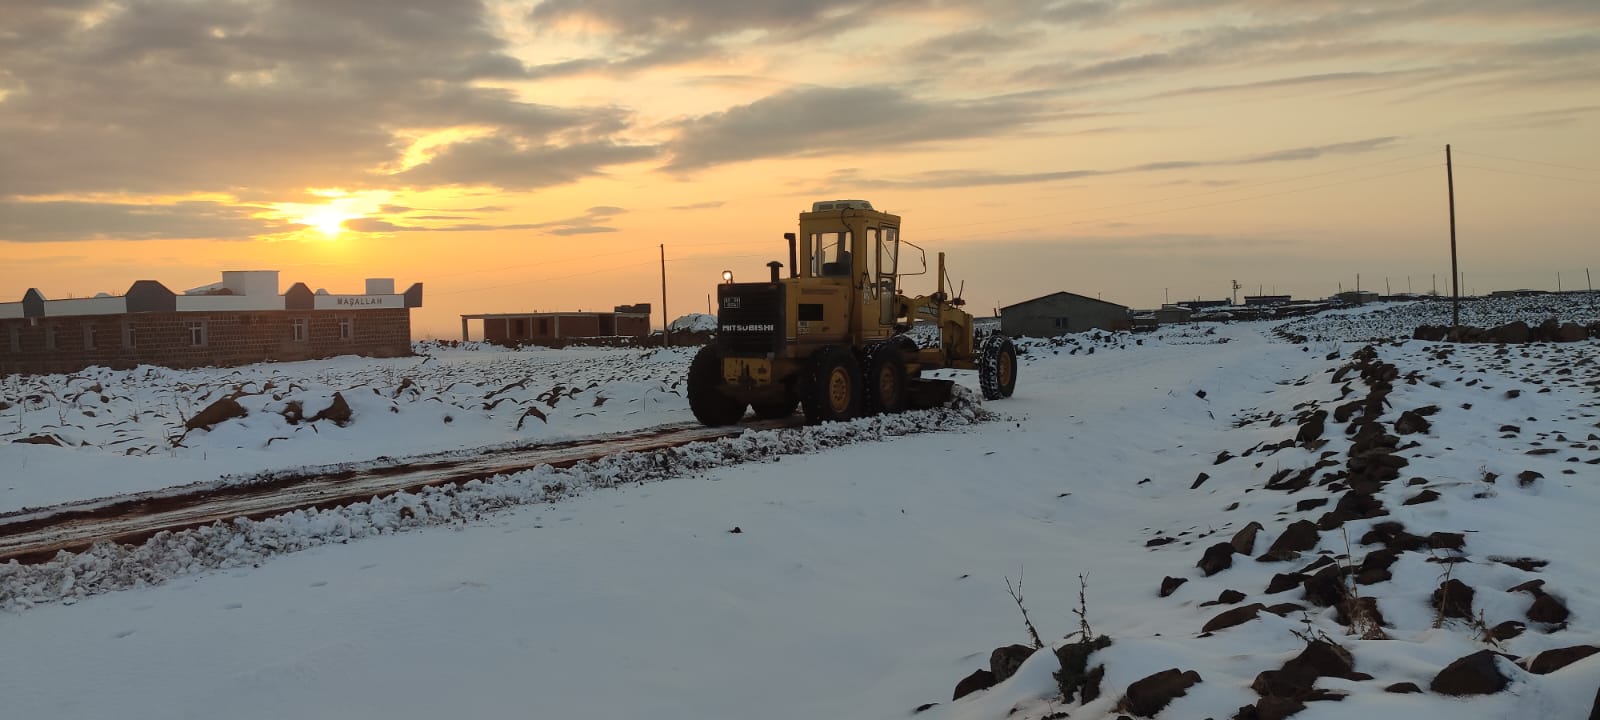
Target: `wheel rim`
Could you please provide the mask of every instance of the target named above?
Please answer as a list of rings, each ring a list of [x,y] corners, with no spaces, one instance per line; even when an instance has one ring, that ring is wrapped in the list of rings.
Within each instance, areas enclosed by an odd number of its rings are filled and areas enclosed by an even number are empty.
[[[999,359],[998,368],[999,381],[1002,386],[1009,386],[1012,380],[1014,369],[1014,357],[1009,353],[1002,352]]]
[[[829,378],[829,383],[828,387],[830,407],[835,413],[842,414],[848,410],[850,402],[850,376],[843,367],[832,369]]]
[[[879,405],[883,407],[890,407],[896,395],[898,387],[898,378],[892,367],[886,366],[880,369],[878,379],[878,391]]]

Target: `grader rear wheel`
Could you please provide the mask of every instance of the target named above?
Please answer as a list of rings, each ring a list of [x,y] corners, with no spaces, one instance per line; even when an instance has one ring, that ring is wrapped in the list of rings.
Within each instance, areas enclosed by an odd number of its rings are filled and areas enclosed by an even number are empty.
[[[809,377],[803,388],[801,400],[807,419],[812,423],[847,420],[860,415],[862,394],[860,369],[855,357],[848,349],[836,346],[830,346],[817,351],[812,360]]]

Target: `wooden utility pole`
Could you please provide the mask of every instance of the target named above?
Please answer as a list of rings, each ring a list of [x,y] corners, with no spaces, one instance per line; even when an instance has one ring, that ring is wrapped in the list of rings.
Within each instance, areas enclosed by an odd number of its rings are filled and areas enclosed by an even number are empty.
[[[1450,144],[1446,145],[1447,186],[1449,205],[1450,240],[1453,286],[1452,321],[1453,333],[1460,328],[1459,309],[1460,292],[1459,273],[1457,257],[1456,224],[1454,208],[1453,179]]]
[[[670,346],[670,341],[669,320],[667,310],[667,296],[666,273],[664,250],[664,243],[660,245],[661,261],[662,291],[663,340],[663,346]]]

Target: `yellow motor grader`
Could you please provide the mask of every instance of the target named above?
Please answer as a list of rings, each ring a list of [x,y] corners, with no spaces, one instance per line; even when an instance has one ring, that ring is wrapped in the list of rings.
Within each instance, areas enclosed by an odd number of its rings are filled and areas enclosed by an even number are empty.
[[[901,217],[876,210],[864,199],[814,202],[811,211],[800,213],[798,233],[784,233],[789,249],[788,277],[782,277],[783,262],[769,262],[770,278],[764,282],[735,282],[731,271],[725,271],[717,292],[718,328],[715,340],[694,356],[687,380],[688,398],[695,417],[709,427],[741,421],[749,407],[761,419],[788,417],[799,404],[810,422],[844,420],[863,415],[934,406],[949,400],[953,381],[921,378],[922,371],[943,368],[977,369],[983,396],[992,400],[1011,396],[1018,375],[1014,342],[998,332],[975,335],[972,315],[961,309],[965,301],[949,292],[943,252],[938,254],[936,292],[911,298],[900,293],[900,278],[927,273],[925,252],[900,237]],[[938,329],[937,347],[920,347],[908,333],[918,321],[932,322]],[[920,267],[915,273],[902,272],[902,245],[918,250]]]

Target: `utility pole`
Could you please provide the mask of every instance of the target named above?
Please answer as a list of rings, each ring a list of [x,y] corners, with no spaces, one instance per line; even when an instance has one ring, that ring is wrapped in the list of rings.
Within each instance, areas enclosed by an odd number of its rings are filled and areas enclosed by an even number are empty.
[[[1392,295],[1392,289],[1391,289],[1388,277],[1386,275],[1385,279],[1386,295]]]
[[[670,346],[669,320],[667,310],[667,296],[666,273],[664,250],[664,243],[660,245],[661,261],[662,291],[663,342],[663,346]]]
[[[1449,207],[1450,239],[1452,271],[1453,279],[1459,276],[1457,256],[1456,225],[1454,207],[1453,180],[1453,169],[1450,146],[1446,144],[1447,187]],[[1460,282],[1456,281],[1453,290],[1452,319],[1452,333],[1458,331],[1460,326],[1459,317]]]
[[[1558,293],[1562,292],[1561,275],[1559,271],[1557,273],[1557,285],[1558,285],[1557,289]]]
[[[1238,297],[1238,291],[1242,286],[1234,279],[1231,283],[1233,292],[1232,297],[1231,304],[1236,305],[1238,304],[1237,295]]]

